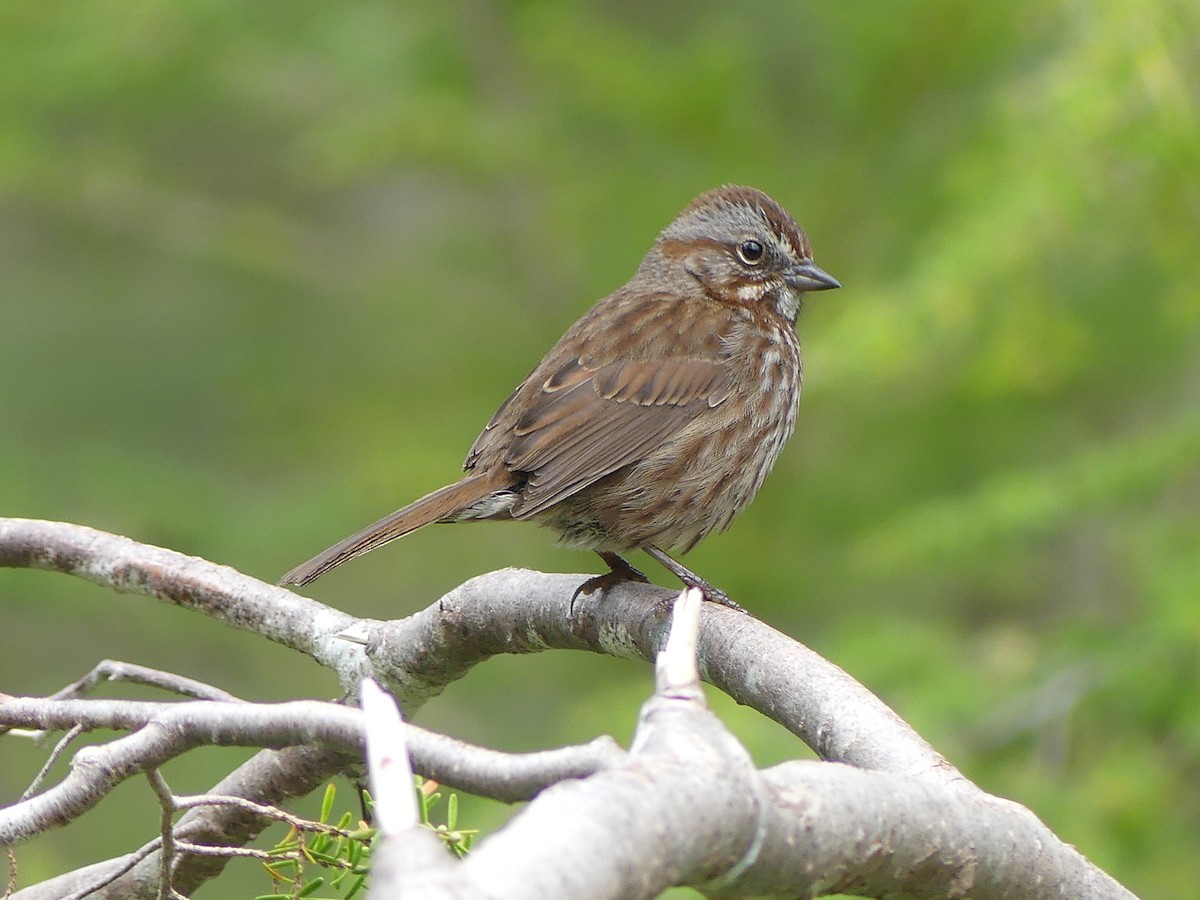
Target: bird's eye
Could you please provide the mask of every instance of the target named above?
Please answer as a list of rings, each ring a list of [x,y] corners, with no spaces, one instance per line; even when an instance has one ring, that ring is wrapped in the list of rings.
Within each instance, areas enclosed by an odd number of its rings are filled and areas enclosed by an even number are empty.
[[[751,239],[747,239],[740,244],[737,250],[737,255],[742,262],[748,265],[754,266],[759,264],[762,260],[765,254],[765,249],[762,243],[756,240]]]

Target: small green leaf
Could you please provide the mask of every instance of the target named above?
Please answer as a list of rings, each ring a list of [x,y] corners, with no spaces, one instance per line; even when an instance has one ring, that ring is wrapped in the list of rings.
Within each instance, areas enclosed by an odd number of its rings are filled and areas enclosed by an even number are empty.
[[[319,821],[326,824],[332,811],[336,791],[335,786],[331,781],[327,786],[322,803]]]

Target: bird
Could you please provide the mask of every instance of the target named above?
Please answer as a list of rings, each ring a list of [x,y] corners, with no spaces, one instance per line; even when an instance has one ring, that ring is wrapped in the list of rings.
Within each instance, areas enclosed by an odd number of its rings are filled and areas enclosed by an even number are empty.
[[[801,353],[795,325],[806,294],[842,286],[814,263],[808,236],[778,202],[754,187],[726,185],[699,194],[658,236],[631,279],[582,315],[499,407],[467,453],[461,478],[424,496],[342,540],[286,573],[279,583],[304,586],[338,565],[427,525],[489,519],[531,520],[556,531],[560,545],[597,552],[610,571],[581,583],[570,601],[625,581],[649,581],[620,554],[642,549],[688,587],[698,588],[708,600],[741,610],[727,595],[676,560],[667,550],[685,553],[711,533],[724,530],[755,497],[795,427],[802,377]]]

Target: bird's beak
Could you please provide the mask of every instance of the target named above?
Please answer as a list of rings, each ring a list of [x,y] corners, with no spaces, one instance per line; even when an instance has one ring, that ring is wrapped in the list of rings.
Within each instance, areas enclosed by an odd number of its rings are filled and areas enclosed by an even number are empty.
[[[794,267],[787,271],[785,279],[789,286],[799,291],[809,292],[841,288],[840,282],[810,261],[808,261]]]

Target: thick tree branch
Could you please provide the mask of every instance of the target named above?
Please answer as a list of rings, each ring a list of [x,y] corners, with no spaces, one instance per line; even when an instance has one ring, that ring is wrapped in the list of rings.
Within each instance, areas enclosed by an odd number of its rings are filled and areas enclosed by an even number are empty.
[[[755,896],[760,893],[804,896],[816,890],[870,896],[970,897],[977,900],[1019,897],[1034,900],[1057,898],[1133,898],[1132,894],[1056,836],[1025,807],[981,792],[893,774],[809,761],[790,761],[761,773],[770,798],[765,844],[756,866],[738,885],[737,896]]]
[[[370,623],[204,560],[75,525],[19,519],[0,519],[0,566],[25,566],[66,572],[119,590],[137,592],[198,610],[232,626],[264,636],[298,650],[337,670],[347,688],[354,688],[363,663],[359,648],[334,636],[347,631],[366,632],[373,667],[410,712],[483,660],[500,653],[530,653],[552,648],[580,649],[652,661],[663,638],[671,592],[651,585],[626,584],[577,605],[572,617],[568,602],[584,575],[552,575],[508,568],[472,579],[406,620]],[[792,731],[825,760],[955,782],[963,777],[890,709],[835,665],[752,617],[706,603],[701,623],[700,664],[703,677],[738,700],[763,712]]]
[[[173,703],[115,700],[47,700],[12,698],[0,702],[0,724],[51,730],[75,727],[130,730],[135,733],[103,745],[84,748],[76,754],[70,773],[61,783],[29,799],[0,810],[0,846],[17,844],[49,828],[64,825],[92,807],[122,780],[157,767],[195,746],[208,745],[277,748],[318,744],[360,759],[363,746],[362,713],[359,709],[315,701],[259,704],[200,701]],[[510,802],[528,799],[546,786],[566,779],[584,777],[619,760],[624,754],[611,739],[602,738],[580,746],[523,754],[508,754],[476,746],[408,725],[408,741],[415,769],[425,776],[470,792]]]
[[[361,658],[356,647],[334,636],[357,620],[350,615],[204,559],[145,544],[83,526],[37,520],[0,518],[0,567],[34,568],[65,573],[122,592],[142,594],[200,612],[226,625],[261,636],[304,653],[338,673],[347,689],[356,690]]]
[[[706,679],[784,724],[822,755],[859,768],[796,762],[759,774],[737,742],[705,708],[701,693],[675,684],[646,703],[630,755],[618,754],[587,778],[566,780],[543,791],[504,829],[483,841],[435,896],[575,896],[650,897],[669,884],[694,884],[710,895],[833,890],[929,896],[1129,897],[1127,892],[1050,833],[1030,812],[974,787],[883,704],[841,670],[749,616],[704,603],[698,638],[700,669]],[[66,571],[96,582],[169,600],[293,647],[336,669],[347,686],[372,670],[411,708],[436,694],[480,661],[498,653],[525,653],[559,646],[651,660],[665,637],[667,591],[644,585],[622,585],[570,608],[569,599],[582,577],[507,570],[475,578],[410,618],[396,622],[361,621],[211,563],[74,526],[0,519],[0,563]],[[294,727],[290,739],[330,741],[334,749],[291,748],[260,753],[214,791],[266,802],[347,763],[362,741],[326,725]],[[240,843],[265,824],[248,810],[192,811],[176,825],[175,884],[185,894],[225,863],[185,852],[189,842]],[[154,712],[141,731],[107,745],[138,748],[130,772],[162,759],[161,713]],[[152,852],[100,896],[154,896],[159,855]],[[250,704],[184,703],[170,706],[244,711]],[[44,713],[10,722],[48,727],[54,714]],[[359,726],[354,711],[334,706],[347,725]],[[360,636],[365,652],[337,634]],[[208,737],[227,734],[210,721]],[[274,759],[287,760],[281,771],[271,772]]]
[[[674,660],[660,657],[657,695],[645,704],[627,761],[585,780],[561,784],[542,793],[503,830],[485,839],[459,867],[420,881],[422,898],[456,898],[490,894],[507,898],[573,897],[652,898],[670,885],[691,884],[709,896],[810,896],[838,891],[873,896],[1007,898],[1130,898],[1128,892],[1058,840],[1025,809],[949,782],[821,763],[789,763],[759,774],[742,747],[707,710],[694,674],[686,676],[686,648],[694,650],[694,640],[674,629],[666,646],[677,654]],[[374,882],[380,896],[407,895],[413,879],[397,866],[387,866],[387,880]]]
[[[407,697],[431,698],[479,662],[497,654],[539,652],[546,649],[580,649],[652,662],[665,637],[671,591],[649,585],[625,583],[576,605],[574,617],[568,613],[569,598],[584,576],[547,574],[510,568],[471,579],[430,606],[405,619],[359,625],[374,670]],[[707,602],[702,611],[699,642],[700,670],[705,680],[790,729],[824,759],[945,782],[964,782],[963,776],[886,705],[838,667],[792,639],[748,615]]]

